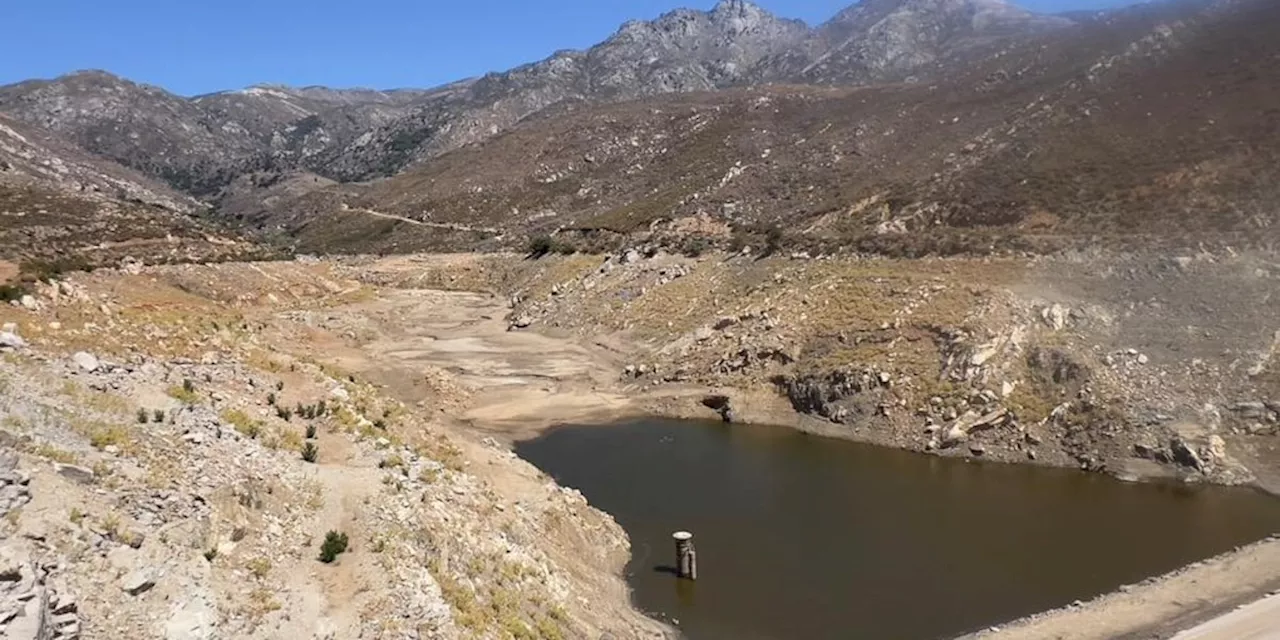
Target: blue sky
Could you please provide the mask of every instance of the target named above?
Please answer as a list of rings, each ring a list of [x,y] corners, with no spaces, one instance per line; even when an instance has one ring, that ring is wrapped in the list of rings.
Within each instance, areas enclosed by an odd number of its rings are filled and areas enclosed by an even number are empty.
[[[627,18],[650,19],[679,5],[708,9],[715,1],[647,0],[363,0],[356,2],[316,0],[7,0],[4,12],[5,32],[0,41],[0,85],[30,78],[52,77],[77,69],[98,68],[189,95],[265,82],[299,85],[320,84],[341,87],[427,87],[543,58],[557,49],[586,47],[607,37]],[[816,24],[829,18],[853,0],[755,0],[776,14]],[[1126,0],[1020,0],[1021,6],[1044,12],[1117,6]]]

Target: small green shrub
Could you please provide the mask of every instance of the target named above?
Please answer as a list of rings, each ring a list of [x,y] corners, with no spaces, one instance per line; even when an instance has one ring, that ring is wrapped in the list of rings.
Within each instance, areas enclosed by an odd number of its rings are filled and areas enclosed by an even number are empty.
[[[317,427],[313,424],[308,424],[305,428],[305,435],[306,439],[315,439],[317,435]]]
[[[556,243],[549,235],[540,235],[531,238],[527,248],[529,257],[534,258],[540,258],[552,252]]]
[[[315,463],[318,457],[318,447],[312,442],[306,442],[301,449],[301,456],[304,461],[310,463]]]
[[[8,284],[4,284],[0,286],[0,302],[8,302],[20,300],[25,295],[29,293],[28,289],[22,285]]]
[[[267,397],[267,401],[268,405],[273,406],[277,405],[277,398],[275,392],[270,392]]]
[[[158,423],[162,423],[165,421],[166,415],[165,411],[162,409],[155,409],[153,416],[153,422]]]
[[[145,409],[139,409],[137,413],[137,420],[139,424],[147,424],[149,420],[149,412]]]
[[[337,558],[341,554],[347,550],[349,543],[347,534],[331,530],[326,535],[319,554],[319,560],[324,563],[333,563]]]
[[[168,395],[186,404],[196,404],[200,402],[200,397],[196,390],[194,383],[189,379],[185,379],[181,387],[172,387],[167,390]]]

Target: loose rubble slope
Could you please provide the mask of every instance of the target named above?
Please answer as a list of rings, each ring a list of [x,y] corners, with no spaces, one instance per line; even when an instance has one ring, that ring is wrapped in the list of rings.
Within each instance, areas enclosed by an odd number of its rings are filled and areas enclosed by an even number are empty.
[[[101,270],[40,287],[31,306],[0,307],[0,567],[0,626],[8,638],[543,637],[658,637],[666,633],[631,610],[618,572],[628,557],[626,537],[615,523],[502,448],[463,433],[437,407],[449,406],[449,385],[414,406],[391,399],[383,390],[318,360],[320,346],[338,338],[287,319],[294,312],[367,299],[372,289],[336,275],[328,265],[296,262]],[[345,534],[350,546],[330,565],[318,559],[329,531]]]

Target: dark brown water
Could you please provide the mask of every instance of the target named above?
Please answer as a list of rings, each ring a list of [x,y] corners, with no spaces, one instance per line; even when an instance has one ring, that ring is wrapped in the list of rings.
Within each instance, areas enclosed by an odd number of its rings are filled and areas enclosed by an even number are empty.
[[[941,459],[810,436],[787,429],[651,419],[606,426],[563,428],[518,446],[518,453],[566,485],[580,489],[593,505],[612,514],[632,537],[633,555],[628,577],[638,606],[657,617],[676,622],[690,640],[913,639],[946,638],[1102,593],[1280,531],[1280,501],[1253,491],[1130,484],[1083,473]],[[675,558],[671,533],[682,528],[694,532],[700,573],[697,583],[680,582],[669,572]]]

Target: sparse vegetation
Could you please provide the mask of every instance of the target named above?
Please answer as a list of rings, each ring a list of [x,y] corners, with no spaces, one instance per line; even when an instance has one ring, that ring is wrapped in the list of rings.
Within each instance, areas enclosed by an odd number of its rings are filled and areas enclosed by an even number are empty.
[[[207,561],[211,563],[215,560],[218,555],[218,549],[215,547],[211,547],[204,552],[203,556]]]
[[[531,238],[527,246],[528,258],[537,259],[553,253],[567,255],[571,255],[578,252],[578,248],[572,243],[566,240],[546,235],[539,235]]]
[[[139,424],[147,424],[149,420],[150,416],[149,412],[145,409],[139,409],[137,413],[137,420]]]
[[[317,434],[317,429],[316,425],[312,424],[308,424],[305,428],[305,438],[309,440],[316,438]]]
[[[282,606],[276,598],[274,593],[268,589],[260,587],[250,592],[248,612],[249,616],[253,618],[259,618],[269,613],[279,610]]]
[[[246,567],[255,578],[261,580],[267,577],[272,568],[272,564],[271,560],[265,557],[257,557],[247,562]]]
[[[177,386],[171,387],[167,390],[167,394],[171,397],[185,404],[192,405],[198,404],[201,400],[200,396],[197,392],[194,382],[186,378],[180,387]]]
[[[304,461],[310,463],[316,463],[318,456],[318,447],[312,442],[308,441],[301,447],[301,456]]]
[[[90,435],[90,445],[97,449],[102,449],[108,446],[115,446],[123,449],[130,443],[130,436],[128,431],[124,426],[115,425],[95,429]]]
[[[157,423],[161,423],[165,422],[166,416],[166,412],[162,409],[155,409],[153,417],[153,422]]]
[[[331,529],[326,535],[321,547],[319,558],[320,561],[327,564],[332,563],[336,560],[338,556],[347,551],[349,544],[349,540],[346,532],[340,533]]]
[[[263,427],[262,423],[249,417],[244,411],[237,409],[229,409],[223,411],[220,417],[225,422],[233,426],[233,428],[243,436],[255,439],[261,435]]]
[[[30,291],[27,287],[21,284],[0,284],[0,303],[6,303],[19,300],[25,295],[29,295]]]

